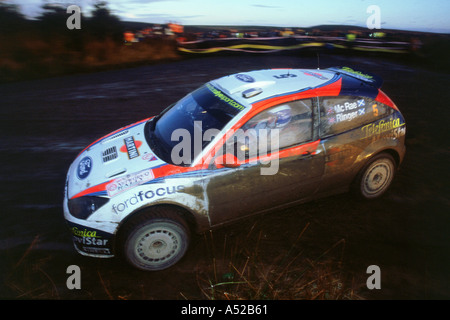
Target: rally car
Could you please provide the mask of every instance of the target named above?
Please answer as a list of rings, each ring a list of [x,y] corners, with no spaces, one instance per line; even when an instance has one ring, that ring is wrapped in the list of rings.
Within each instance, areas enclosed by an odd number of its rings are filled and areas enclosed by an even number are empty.
[[[386,192],[405,155],[405,120],[398,108],[387,95],[380,90],[382,80],[375,75],[346,67],[323,69],[275,69],[244,72],[224,77],[208,82],[156,116],[148,118],[115,131],[94,142],[80,153],[69,169],[65,186],[64,215],[70,230],[76,250],[81,254],[96,257],[122,256],[134,267],[144,270],[162,270],[175,264],[183,257],[188,247],[191,234],[199,233],[251,215],[342,192],[353,191],[362,198],[376,199]]]

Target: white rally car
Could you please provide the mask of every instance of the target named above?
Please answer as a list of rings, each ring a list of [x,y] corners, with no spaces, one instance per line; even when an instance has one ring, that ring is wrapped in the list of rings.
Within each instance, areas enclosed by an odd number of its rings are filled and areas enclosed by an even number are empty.
[[[69,169],[65,187],[64,214],[72,235],[76,250],[82,254],[95,257],[110,257],[122,255],[135,267],[145,270],[160,270],[170,267],[182,258],[188,248],[191,232],[201,232],[250,215],[353,189],[364,198],[372,199],[380,196],[386,191],[403,159],[405,151],[405,121],[397,106],[380,90],[381,80],[374,75],[344,67],[320,70],[298,69],[276,69],[245,72],[210,81],[158,115],[117,130],[94,142],[80,153]]]

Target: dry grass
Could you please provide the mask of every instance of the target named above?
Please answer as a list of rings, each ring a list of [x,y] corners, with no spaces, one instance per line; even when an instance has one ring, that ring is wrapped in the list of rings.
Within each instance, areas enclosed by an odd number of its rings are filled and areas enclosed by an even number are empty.
[[[62,38],[56,38],[52,40],[31,36],[21,37],[12,42],[8,38],[0,37],[0,47],[4,48],[0,51],[0,82],[14,81],[85,72],[89,72],[157,62],[161,61],[178,59],[175,40],[166,39],[149,39],[143,42],[130,44],[118,43],[110,39],[100,40],[85,40],[72,47],[69,40]]]
[[[214,248],[213,232],[209,237],[205,236],[205,241],[210,248],[211,256],[211,262],[209,267],[201,268],[197,275],[197,283],[204,297],[210,300],[283,300],[312,300],[363,299],[357,293],[357,287],[352,279],[345,275],[342,269],[342,261],[345,248],[345,239],[339,240],[317,257],[313,259],[306,257],[305,251],[300,244],[302,237],[309,225],[308,223],[298,236],[296,241],[289,250],[282,251],[278,256],[275,252],[272,259],[260,255],[264,249],[264,241],[261,231],[257,236],[253,236],[251,231],[246,238],[227,244],[225,239],[223,248]]]
[[[86,45],[85,50],[86,54],[83,58],[82,64],[88,67],[107,67],[124,65],[138,63],[152,62],[170,59],[175,59],[178,57],[176,51],[176,46],[174,42],[168,40],[156,39],[130,44],[122,44],[118,45],[109,39],[100,42],[91,42]]]
[[[54,280],[49,276],[45,270],[45,267],[48,262],[49,258],[42,258],[30,264],[27,258],[39,241],[39,236],[36,236],[9,273],[5,276],[5,284],[14,295],[14,299],[58,299],[60,298],[57,286]]]

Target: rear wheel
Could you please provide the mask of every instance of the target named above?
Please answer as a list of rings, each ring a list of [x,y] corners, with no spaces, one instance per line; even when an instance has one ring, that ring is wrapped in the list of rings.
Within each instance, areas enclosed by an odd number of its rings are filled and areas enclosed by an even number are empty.
[[[133,266],[139,269],[149,271],[156,271],[165,269],[170,267],[177,263],[185,254],[189,244],[190,234],[188,226],[178,214],[167,210],[160,212],[154,212],[145,213],[126,226],[125,235],[125,240],[123,244],[123,252],[127,261]]]
[[[359,195],[366,199],[374,199],[383,195],[391,185],[396,172],[396,163],[392,156],[386,153],[382,153],[371,159],[360,172],[357,179],[357,185],[356,185]]]

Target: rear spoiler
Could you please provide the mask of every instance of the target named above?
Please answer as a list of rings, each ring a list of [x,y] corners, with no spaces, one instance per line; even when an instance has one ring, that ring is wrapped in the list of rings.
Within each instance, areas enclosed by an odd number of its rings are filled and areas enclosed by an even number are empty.
[[[359,70],[354,69],[349,67],[332,67],[326,69],[340,74],[342,74],[355,78],[364,82],[378,89],[382,86],[383,82],[382,78],[374,74]]]

